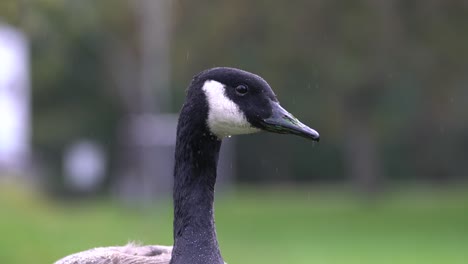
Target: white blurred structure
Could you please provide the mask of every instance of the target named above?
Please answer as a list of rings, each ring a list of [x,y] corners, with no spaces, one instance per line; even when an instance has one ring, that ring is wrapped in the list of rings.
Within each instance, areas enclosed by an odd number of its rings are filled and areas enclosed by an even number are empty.
[[[121,158],[120,169],[121,176],[114,187],[114,191],[125,201],[141,203],[150,202],[159,197],[163,197],[173,192],[172,191],[174,160],[178,115],[174,114],[146,114],[137,116],[128,119],[129,124],[125,124],[121,132],[121,136],[126,139],[127,145],[123,146],[125,156]],[[234,139],[225,139],[221,147],[219,158],[218,167],[217,188],[221,190],[226,189],[231,184],[235,174],[235,166],[233,166],[235,159],[235,148]]]
[[[24,34],[17,30],[9,26],[0,23],[0,171],[23,171],[27,166],[30,150],[30,83],[29,60],[28,42]]]
[[[82,139],[73,143],[65,150],[63,164],[64,176],[65,183],[68,188],[75,191],[86,192],[90,192],[98,190],[104,180],[107,168],[107,157],[103,148],[99,143],[86,139]]]

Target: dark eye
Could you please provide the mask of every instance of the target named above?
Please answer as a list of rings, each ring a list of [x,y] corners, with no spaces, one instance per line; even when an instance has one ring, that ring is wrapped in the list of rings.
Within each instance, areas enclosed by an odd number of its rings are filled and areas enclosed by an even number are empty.
[[[237,94],[242,96],[246,94],[248,91],[248,87],[245,85],[238,85],[236,88],[236,90]]]

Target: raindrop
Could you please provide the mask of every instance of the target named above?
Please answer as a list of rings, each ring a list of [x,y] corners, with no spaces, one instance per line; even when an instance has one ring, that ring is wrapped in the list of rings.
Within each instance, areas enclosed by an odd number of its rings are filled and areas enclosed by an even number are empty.
[[[439,132],[442,134],[446,133],[445,132],[445,127],[444,126],[440,126],[439,128]]]

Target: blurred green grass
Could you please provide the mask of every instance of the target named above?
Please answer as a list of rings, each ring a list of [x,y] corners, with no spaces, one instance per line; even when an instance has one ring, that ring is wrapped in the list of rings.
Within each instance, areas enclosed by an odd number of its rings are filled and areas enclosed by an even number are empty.
[[[419,264],[468,264],[468,189],[448,190],[432,190],[428,188],[414,188],[385,194],[376,199],[368,200],[341,189],[295,188],[266,188],[240,187],[235,191],[218,195],[216,209],[218,234],[223,255],[228,263],[267,263],[374,264]],[[149,208],[132,209],[107,200],[68,203],[52,201],[32,192],[8,186],[0,186],[0,263],[50,263],[68,254],[94,247],[124,244],[129,241],[139,241],[146,244],[172,244],[172,211],[169,201]]]

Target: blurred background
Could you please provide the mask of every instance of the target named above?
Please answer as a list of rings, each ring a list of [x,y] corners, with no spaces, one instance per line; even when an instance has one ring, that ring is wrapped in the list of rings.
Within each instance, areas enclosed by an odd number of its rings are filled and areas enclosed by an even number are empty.
[[[68,254],[98,246],[120,245],[133,240],[148,244],[172,244],[172,208],[170,195],[177,114],[184,100],[185,90],[193,75],[207,68],[218,66],[238,67],[261,75],[270,83],[284,107],[321,133],[321,142],[316,145],[297,137],[268,134],[243,136],[224,140],[220,162],[216,212],[219,239],[224,258],[228,263],[409,263],[467,263],[468,257],[468,10],[468,1],[340,0],[288,1],[136,0],[102,1],[80,0],[1,0],[0,6],[0,263],[50,263]]]

